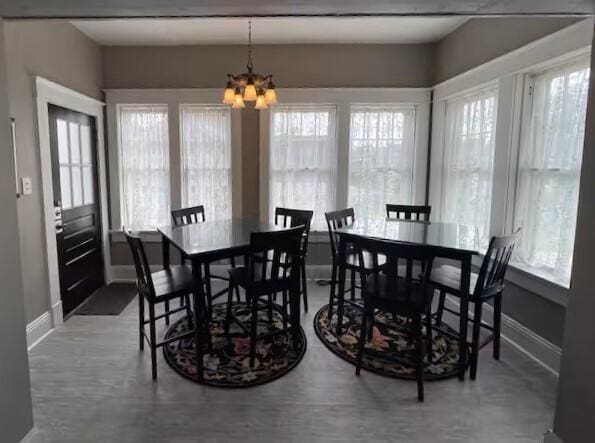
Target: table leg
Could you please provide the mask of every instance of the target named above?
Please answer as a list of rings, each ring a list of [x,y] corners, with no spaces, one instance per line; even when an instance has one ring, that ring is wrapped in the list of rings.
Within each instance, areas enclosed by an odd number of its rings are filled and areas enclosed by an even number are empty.
[[[194,303],[195,335],[197,362],[197,372],[199,380],[202,381],[203,377],[203,344],[205,338],[209,345],[209,352],[212,352],[208,319],[206,317],[205,293],[202,278],[202,263],[196,259],[192,259],[192,271],[195,289],[194,292]]]
[[[470,290],[471,264],[471,256],[467,256],[462,260],[461,275],[461,287],[460,310],[459,339],[458,348],[459,346],[459,378],[461,381],[465,379],[465,375],[467,356],[467,339],[468,317]]]
[[[336,335],[339,337],[341,334],[342,324],[344,309],[345,281],[346,273],[345,263],[346,245],[342,235],[339,239],[338,258],[339,263],[338,264],[338,282],[337,305],[337,322]]]
[[[168,238],[164,235],[162,235],[162,256],[163,268],[167,270],[170,266],[170,244]]]

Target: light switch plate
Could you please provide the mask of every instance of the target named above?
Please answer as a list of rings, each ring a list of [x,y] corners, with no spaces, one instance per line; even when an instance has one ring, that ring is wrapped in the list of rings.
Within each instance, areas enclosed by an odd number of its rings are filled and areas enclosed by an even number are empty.
[[[27,177],[23,177],[21,178],[22,188],[22,194],[24,195],[28,195],[32,194],[32,182],[31,178]]]

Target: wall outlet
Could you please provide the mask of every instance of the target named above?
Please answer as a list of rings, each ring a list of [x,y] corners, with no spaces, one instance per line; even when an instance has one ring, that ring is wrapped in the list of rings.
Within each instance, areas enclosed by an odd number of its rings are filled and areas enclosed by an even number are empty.
[[[21,178],[22,188],[22,194],[24,195],[28,195],[32,194],[32,182],[31,178],[27,177],[23,177]]]

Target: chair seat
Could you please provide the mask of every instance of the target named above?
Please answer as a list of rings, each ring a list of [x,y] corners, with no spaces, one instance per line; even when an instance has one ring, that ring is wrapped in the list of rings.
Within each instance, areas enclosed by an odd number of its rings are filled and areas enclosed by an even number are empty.
[[[449,291],[455,295],[459,295],[461,282],[461,270],[455,266],[447,265],[443,265],[432,270],[431,282],[436,285]],[[478,274],[472,272],[470,280],[470,294],[474,293],[478,277]]]
[[[255,272],[255,280],[251,289],[257,295],[273,293],[289,289],[290,279],[283,275],[284,271],[281,267],[279,270],[279,278],[276,280],[272,280],[268,279],[263,282],[258,272]],[[250,281],[249,271],[247,267],[236,267],[228,270],[230,278],[230,282],[243,288],[247,289],[251,282]]]
[[[155,292],[156,299],[166,299],[175,297],[186,293],[193,292],[194,286],[194,282],[191,268],[184,266],[173,266],[168,269],[161,270],[151,273]]]
[[[426,308],[425,303],[431,304],[431,296],[426,297],[424,293],[424,289],[420,281],[412,280],[408,282],[405,278],[397,278],[398,291],[393,294],[386,294],[386,275],[380,274],[376,277],[373,274],[367,277],[364,298],[370,298],[375,306],[388,311],[406,312],[413,311],[418,312]],[[378,292],[376,294],[375,281],[378,277]]]

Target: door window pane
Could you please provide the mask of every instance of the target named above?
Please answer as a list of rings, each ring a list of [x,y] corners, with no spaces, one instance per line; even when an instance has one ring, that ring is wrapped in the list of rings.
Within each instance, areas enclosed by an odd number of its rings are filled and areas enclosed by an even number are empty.
[[[89,126],[84,125],[80,127],[81,151],[81,162],[84,164],[92,164],[91,147],[91,131]]]
[[[80,136],[79,129],[80,125],[77,123],[69,122],[69,130],[70,152],[70,163],[76,164],[80,163]]]
[[[69,150],[68,135],[67,122],[63,120],[57,119],[57,136],[58,142],[59,164],[65,164],[69,163]]]
[[[83,199],[83,194],[81,176],[81,168],[78,166],[74,166],[71,168],[72,178],[72,206],[75,207],[82,205]]]
[[[83,186],[84,204],[92,204],[94,201],[93,177],[92,170],[92,166],[83,166]]]
[[[63,209],[68,209],[72,207],[71,195],[70,178],[70,168],[67,166],[61,166],[60,169],[60,180],[61,200]]]

